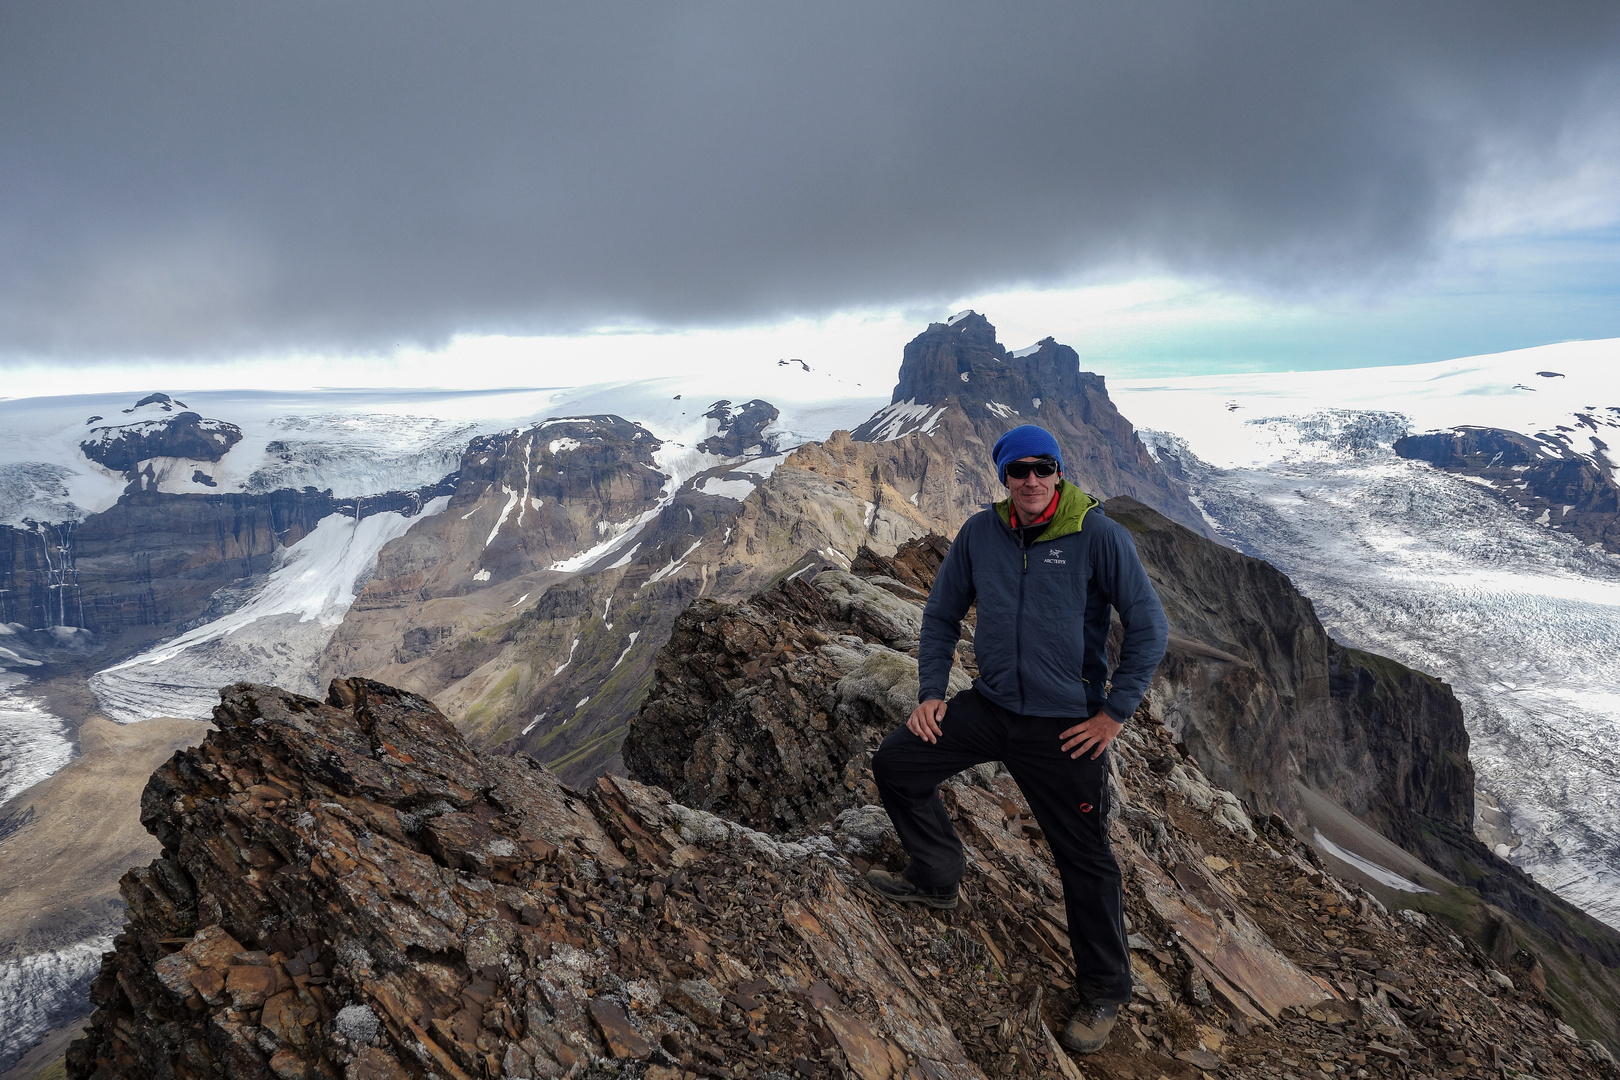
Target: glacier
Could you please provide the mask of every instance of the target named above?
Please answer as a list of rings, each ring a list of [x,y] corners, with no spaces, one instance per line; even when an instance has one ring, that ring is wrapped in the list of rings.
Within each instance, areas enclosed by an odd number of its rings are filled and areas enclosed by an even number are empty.
[[[9,1069],[47,1032],[85,1014],[89,985],[100,971],[102,954],[112,947],[113,935],[107,935],[56,950],[0,961],[0,1045],[0,1071]]]
[[[1620,558],[1542,525],[1490,488],[1392,453],[1392,441],[1409,432],[1471,423],[1543,435],[1570,426],[1571,411],[1620,404],[1620,342],[1583,342],[1412,368],[1134,381],[1110,387],[1117,404],[1137,423],[1151,452],[1182,475],[1215,534],[1288,574],[1338,641],[1394,658],[1449,682],[1463,706],[1481,803],[1496,803],[1507,816],[1512,837],[1498,840],[1497,853],[1610,926],[1620,927],[1620,740],[1620,698],[1611,659],[1620,653]]]
[[[0,671],[0,806],[63,767],[72,759],[74,746],[67,724],[47,710],[42,703],[22,691],[27,679],[19,674]]]

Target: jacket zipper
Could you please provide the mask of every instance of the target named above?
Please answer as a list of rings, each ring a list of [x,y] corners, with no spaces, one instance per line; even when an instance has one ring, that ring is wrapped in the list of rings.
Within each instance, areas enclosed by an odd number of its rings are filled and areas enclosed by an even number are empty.
[[[1017,610],[1015,622],[1015,678],[1018,691],[1019,709],[1020,714],[1024,711],[1025,699],[1022,681],[1022,650],[1021,646],[1022,612],[1024,604],[1025,582],[1028,571],[1028,548],[1020,543],[1023,567],[1019,584]]]

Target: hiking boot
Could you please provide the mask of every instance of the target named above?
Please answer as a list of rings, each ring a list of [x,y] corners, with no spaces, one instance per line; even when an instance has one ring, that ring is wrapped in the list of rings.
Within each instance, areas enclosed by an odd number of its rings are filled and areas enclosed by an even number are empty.
[[[1080,1054],[1088,1054],[1100,1050],[1105,1044],[1116,1020],[1118,1009],[1118,1004],[1095,1005],[1083,1002],[1062,1030],[1059,1039],[1065,1048]]]
[[[930,908],[945,910],[954,909],[958,906],[959,888],[953,885],[947,889],[921,889],[902,873],[892,873],[881,869],[873,868],[866,873],[866,881],[869,888],[878,895],[893,902],[921,903]]]

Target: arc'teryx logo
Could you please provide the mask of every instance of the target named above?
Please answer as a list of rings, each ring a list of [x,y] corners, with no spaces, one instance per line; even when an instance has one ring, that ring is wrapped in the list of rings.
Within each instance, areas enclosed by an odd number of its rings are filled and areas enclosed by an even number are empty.
[[[1048,548],[1048,557],[1042,561],[1049,564],[1066,565],[1066,560],[1061,558],[1062,553],[1062,549],[1052,548]]]

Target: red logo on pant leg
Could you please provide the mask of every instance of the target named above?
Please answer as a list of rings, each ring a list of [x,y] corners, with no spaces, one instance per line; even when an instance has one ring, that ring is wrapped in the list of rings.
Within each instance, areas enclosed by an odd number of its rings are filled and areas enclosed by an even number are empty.
[[[1078,807],[1082,813],[1089,813],[1093,808],[1092,804],[1081,802]]]

